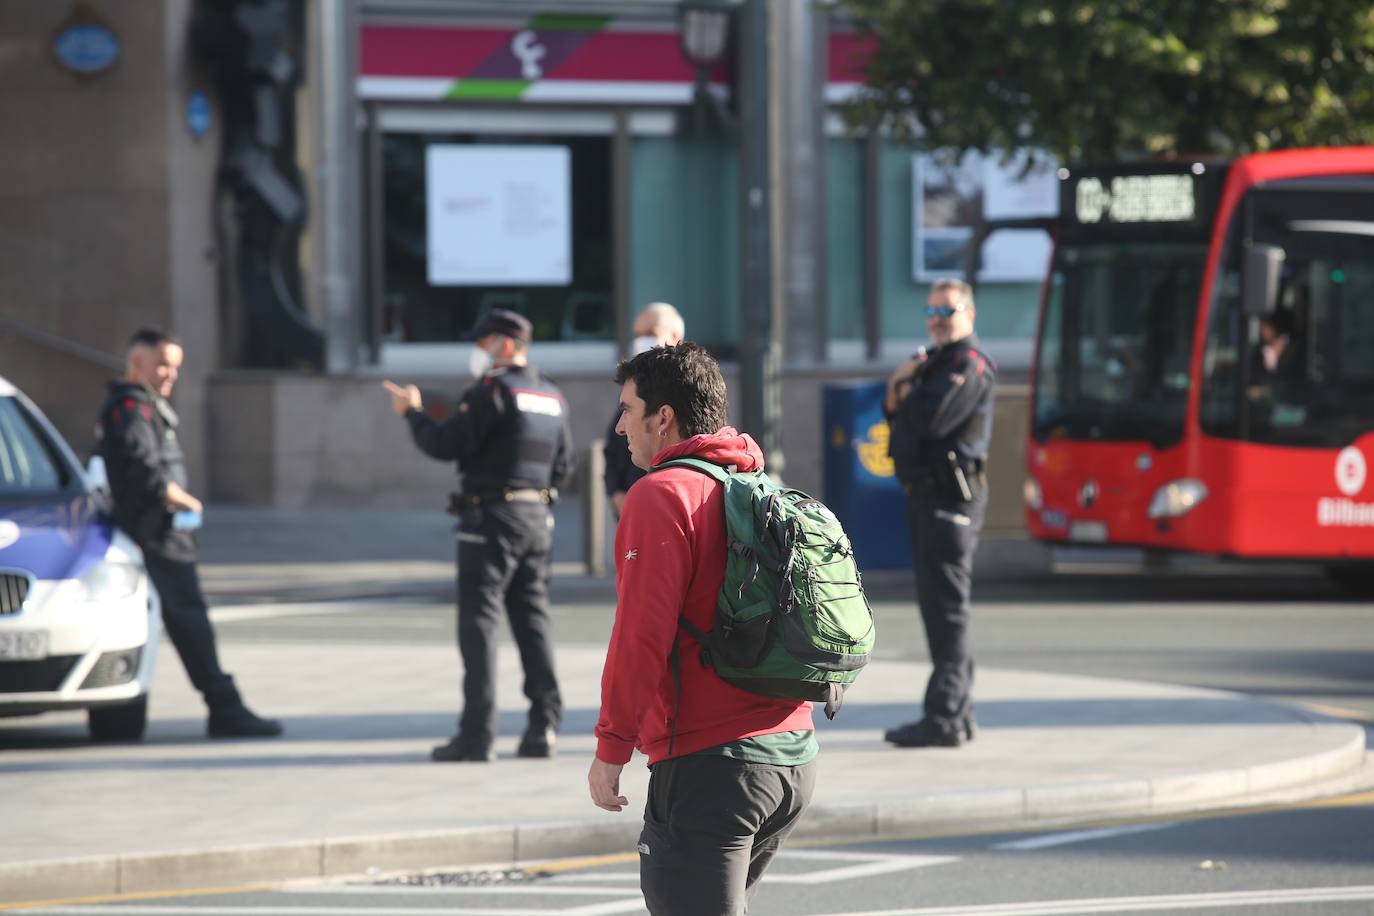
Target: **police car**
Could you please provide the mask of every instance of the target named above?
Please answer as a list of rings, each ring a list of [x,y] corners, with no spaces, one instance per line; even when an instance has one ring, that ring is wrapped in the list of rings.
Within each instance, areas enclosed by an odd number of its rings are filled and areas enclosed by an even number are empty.
[[[135,740],[143,735],[160,624],[160,609],[137,545],[111,525],[95,474],[88,475],[67,444],[37,407],[10,383],[0,377],[0,717],[31,715],[56,710],[87,709],[90,736],[98,740]]]

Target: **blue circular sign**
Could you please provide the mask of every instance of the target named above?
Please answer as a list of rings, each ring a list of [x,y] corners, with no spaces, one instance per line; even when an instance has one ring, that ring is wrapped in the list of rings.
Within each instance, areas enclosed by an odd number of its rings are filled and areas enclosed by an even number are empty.
[[[186,105],[186,117],[188,128],[193,136],[198,138],[204,135],[209,129],[211,122],[211,109],[209,101],[205,93],[200,90],[194,90],[188,97]]]
[[[66,68],[82,74],[94,74],[111,68],[119,57],[120,47],[118,38],[109,28],[98,24],[85,23],[71,26],[61,31],[54,40],[54,49],[58,59]]]

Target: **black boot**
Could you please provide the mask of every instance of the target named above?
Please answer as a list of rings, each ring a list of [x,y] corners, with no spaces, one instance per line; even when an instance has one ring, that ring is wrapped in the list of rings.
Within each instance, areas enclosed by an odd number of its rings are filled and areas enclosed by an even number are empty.
[[[282,723],[278,720],[259,717],[241,702],[211,710],[207,726],[207,735],[212,738],[252,738],[275,737],[282,735],[284,730]]]
[[[431,760],[438,762],[492,762],[495,758],[494,750],[489,746],[481,746],[465,739],[461,733],[454,736],[444,745],[435,746],[431,752]]]
[[[552,727],[535,728],[531,726],[523,735],[517,750],[517,756],[523,758],[551,758],[555,756],[556,740],[556,730]]]
[[[909,723],[887,731],[884,736],[885,740],[899,747],[960,747],[965,741],[966,728],[964,723],[948,724],[930,719],[922,719],[916,722]]]

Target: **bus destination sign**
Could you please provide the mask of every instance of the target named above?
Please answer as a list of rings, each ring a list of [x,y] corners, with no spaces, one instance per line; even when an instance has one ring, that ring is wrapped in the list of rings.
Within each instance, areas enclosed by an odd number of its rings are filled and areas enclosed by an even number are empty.
[[[1084,225],[1114,224],[1125,225],[1152,223],[1192,223],[1197,217],[1197,176],[1190,174],[1146,174],[1142,175],[1119,175],[1111,177],[1084,176],[1073,179],[1073,212],[1077,221]]]

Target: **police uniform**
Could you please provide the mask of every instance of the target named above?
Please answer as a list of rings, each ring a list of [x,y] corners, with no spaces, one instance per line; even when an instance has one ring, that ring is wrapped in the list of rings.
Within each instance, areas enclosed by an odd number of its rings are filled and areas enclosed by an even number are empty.
[[[424,453],[436,459],[457,461],[462,491],[453,497],[453,510],[459,514],[457,537],[458,589],[458,643],[464,667],[464,705],[457,734],[449,744],[434,749],[435,760],[490,760],[497,722],[495,694],[495,634],[502,609],[507,614],[524,669],[524,693],[531,705],[519,756],[549,756],[563,709],[554,669],[547,600],[553,520],[550,510],[557,488],[572,474],[573,458],[564,400],[559,388],[530,366],[510,366],[492,370],[464,394],[452,418],[441,424],[414,408],[405,413],[415,442]]]
[[[972,335],[936,348],[916,370],[909,390],[888,417],[891,426],[890,451],[896,474],[907,493],[908,519],[912,536],[918,600],[933,668],[924,699],[924,719],[887,732],[886,739],[902,746],[957,745],[973,737],[974,728],[971,695],[974,667],[968,633],[972,563],[987,505],[985,462],[991,437],[996,367]]]
[[[112,520],[142,548],[145,566],[160,599],[163,624],[194,687],[202,694],[211,714],[208,729],[211,737],[270,737],[283,732],[279,721],[259,718],[246,708],[231,677],[220,668],[216,640],[196,568],[198,550],[197,533],[173,525],[174,513],[165,503],[168,482],[190,490],[184,454],[177,437],[178,417],[167,401],[142,385],[125,381],[111,382],[97,425],[97,452],[104,461],[113,501]]]
[[[620,419],[620,413],[618,409],[612,419],[605,435],[603,450],[604,460],[603,480],[606,495],[618,492],[628,492],[629,488],[647,473],[633,464],[628,447],[626,438],[618,433],[617,429]]]

